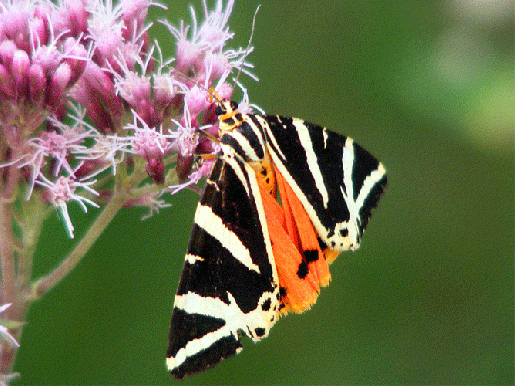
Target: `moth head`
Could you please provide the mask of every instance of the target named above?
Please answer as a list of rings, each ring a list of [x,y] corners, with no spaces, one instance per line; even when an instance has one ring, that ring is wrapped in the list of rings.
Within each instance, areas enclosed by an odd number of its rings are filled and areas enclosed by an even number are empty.
[[[210,98],[210,102],[216,103],[216,107],[215,112],[218,117],[219,122],[220,134],[221,137],[224,134],[233,130],[241,125],[243,119],[242,115],[238,111],[238,105],[236,102],[228,100],[223,100],[216,91],[212,88],[209,89]]]
[[[221,100],[223,101],[218,101],[217,106],[215,110],[216,115],[221,119],[223,118],[221,117],[231,117],[237,113],[238,104],[236,102],[232,101],[225,101]]]

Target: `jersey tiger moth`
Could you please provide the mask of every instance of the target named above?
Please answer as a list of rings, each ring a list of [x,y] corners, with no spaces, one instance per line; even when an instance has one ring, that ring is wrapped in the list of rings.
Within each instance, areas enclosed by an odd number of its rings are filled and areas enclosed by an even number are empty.
[[[341,251],[357,249],[371,213],[386,186],[387,180],[384,166],[351,139],[299,119],[270,115],[243,114],[237,111],[236,103],[220,99],[215,91],[210,92],[216,98],[221,149],[216,158],[195,214],[194,224],[172,313],[166,362],[171,373],[178,379],[204,370],[241,351],[240,333],[256,341],[266,337],[279,316],[288,312],[302,313],[316,301],[320,288],[330,282],[329,265]]]

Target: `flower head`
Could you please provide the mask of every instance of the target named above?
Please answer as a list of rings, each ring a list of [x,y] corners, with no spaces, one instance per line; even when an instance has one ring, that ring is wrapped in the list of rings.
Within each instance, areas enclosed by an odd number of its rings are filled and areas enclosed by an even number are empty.
[[[235,34],[229,30],[227,23],[234,4],[234,0],[229,0],[224,8],[223,0],[218,0],[214,9],[209,11],[205,0],[203,2],[205,20],[199,26],[194,8],[190,7],[192,21],[192,25],[186,25],[182,21],[179,28],[172,26],[167,22],[163,22],[177,40],[176,70],[182,73],[195,76],[198,83],[203,84],[207,81],[212,82],[218,79],[222,83],[230,72],[235,68],[241,68],[247,55],[251,52],[253,48],[233,50],[226,48],[226,44]]]
[[[112,196],[113,177],[122,167],[126,176],[135,168],[143,167],[151,181],[162,185],[168,175],[191,187],[209,172],[210,161],[199,162],[199,155],[216,153],[218,147],[211,140],[218,135],[217,118],[207,90],[214,86],[222,98],[229,99],[234,88],[225,81],[233,71],[246,72],[251,67],[245,60],[253,47],[230,49],[228,44],[235,34],[229,30],[228,22],[235,0],[216,0],[211,10],[204,0],[202,12],[196,13],[192,6],[190,24],[183,22],[177,27],[163,21],[177,41],[176,58],[163,60],[159,44],[150,44],[148,32],[152,24],[145,22],[149,7],[159,5],[149,0],[122,0],[118,5],[109,0],[61,1],[54,5],[48,0],[9,0],[0,7],[0,19],[10,23],[0,23],[0,119],[1,141],[0,167],[4,181],[9,181],[13,193],[16,180],[27,185],[25,199],[37,192],[51,205],[59,210],[69,234],[73,236],[73,228],[67,210],[69,201],[76,201],[86,212],[87,206],[96,206]],[[175,166],[176,175],[167,173]],[[242,107],[248,108],[248,97]]]
[[[65,224],[66,229],[70,238],[74,238],[74,228],[68,213],[67,207],[67,203],[72,200],[76,202],[80,205],[84,212],[87,212],[87,204],[97,208],[98,206],[94,201],[76,193],[77,188],[81,188],[96,196],[99,194],[89,186],[93,184],[97,181],[76,181],[73,176],[67,177],[60,176],[54,183],[44,176],[40,175],[36,183],[46,188],[46,198],[55,208],[59,210],[62,219]]]

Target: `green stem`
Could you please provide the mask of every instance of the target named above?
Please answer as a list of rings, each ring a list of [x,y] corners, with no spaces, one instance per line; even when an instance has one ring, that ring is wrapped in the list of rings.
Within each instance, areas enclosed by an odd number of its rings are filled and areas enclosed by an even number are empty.
[[[22,231],[22,243],[23,247],[19,254],[18,263],[18,277],[20,288],[25,292],[32,276],[33,257],[42,231],[44,222],[52,212],[51,208],[47,206],[40,195],[34,191],[29,201],[22,203],[22,222],[19,224]]]
[[[11,166],[8,170],[7,180],[0,184],[2,189],[0,197],[0,249],[2,276],[2,293],[0,294],[2,303],[12,303],[15,299],[15,259],[16,237],[13,231],[13,203],[15,202],[20,174],[19,169]],[[18,156],[18,151],[13,149],[13,157]],[[12,311],[7,311],[6,316],[8,317]]]
[[[17,320],[18,315],[23,312],[23,306],[20,302],[17,296],[16,257],[18,245],[18,240],[13,229],[14,225],[14,204],[16,201],[16,194],[19,193],[18,186],[20,175],[20,171],[17,167],[9,166],[7,178],[0,183],[0,250],[2,277],[0,300],[1,304],[11,303],[11,306],[3,313],[2,317],[6,319]],[[17,348],[11,346],[7,341],[3,340],[0,344],[0,375],[10,373],[12,369]],[[20,331],[18,327],[10,331],[15,340],[19,337]],[[18,157],[18,149],[13,149],[12,158]]]
[[[2,286],[1,303],[13,303],[15,296],[15,266],[14,257],[15,241],[12,226],[12,203],[0,200],[0,248],[2,277]]]

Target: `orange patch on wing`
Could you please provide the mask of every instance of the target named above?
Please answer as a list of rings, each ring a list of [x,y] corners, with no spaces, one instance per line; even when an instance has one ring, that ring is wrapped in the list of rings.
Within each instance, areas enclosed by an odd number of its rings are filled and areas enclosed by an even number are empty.
[[[330,280],[329,268],[324,254],[321,250],[318,241],[316,232],[308,216],[299,200],[282,176],[274,167],[275,176],[279,189],[282,207],[277,201],[275,191],[270,192],[270,186],[260,179],[259,183],[264,209],[281,289],[281,315],[290,311],[300,313],[310,308],[316,301],[321,286],[326,286]]]
[[[299,265],[303,263],[303,257],[285,229],[285,218],[283,210],[274,198],[260,184],[260,190],[271,243],[276,265],[281,293],[281,308],[280,313],[285,313],[289,311],[300,313],[307,309],[315,302],[318,295],[319,287],[313,275],[309,273],[302,281],[297,274]]]

